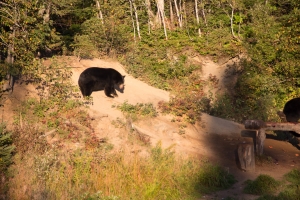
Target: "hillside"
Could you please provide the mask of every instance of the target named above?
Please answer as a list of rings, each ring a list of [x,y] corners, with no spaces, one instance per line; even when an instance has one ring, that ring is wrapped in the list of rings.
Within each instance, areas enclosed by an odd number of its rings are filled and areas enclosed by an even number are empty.
[[[97,138],[107,138],[109,142],[113,144],[116,150],[123,149],[134,152],[146,153],[144,144],[150,145],[154,145],[161,141],[163,147],[168,147],[173,146],[177,154],[197,156],[201,159],[206,159],[220,164],[233,174],[238,181],[232,189],[214,194],[213,197],[220,198],[235,195],[249,199],[256,197],[242,194],[242,185],[245,180],[249,179],[253,179],[260,174],[268,174],[275,178],[281,178],[283,174],[300,165],[300,159],[296,156],[299,152],[296,148],[286,142],[267,139],[265,143],[265,150],[266,154],[272,157],[274,161],[266,165],[257,165],[255,172],[244,172],[240,170],[237,163],[236,152],[237,144],[245,142],[251,142],[253,138],[247,137],[242,137],[243,125],[203,113],[201,116],[201,121],[193,125],[188,124],[186,128],[182,128],[178,122],[172,122],[173,116],[159,114],[157,117],[149,119],[140,119],[136,121],[128,120],[116,106],[121,104],[126,101],[131,104],[142,103],[151,103],[155,106],[161,101],[168,101],[171,95],[167,92],[153,87],[127,74],[124,67],[118,62],[111,60],[102,60],[98,59],[86,60],[79,60],[74,57],[61,57],[72,69],[73,74],[72,78],[75,86],[81,72],[85,69],[93,66],[114,68],[125,76],[125,90],[123,94],[118,93],[119,97],[111,99],[105,96],[103,91],[95,92],[92,95],[94,104],[89,106],[88,111],[93,120],[92,124]],[[35,89],[31,84],[27,85],[19,81],[15,86],[14,92],[8,96],[2,111],[3,121],[8,121],[8,125],[11,126],[13,121],[14,110],[20,102],[30,96],[37,96]],[[234,79],[226,75],[226,71],[228,63],[221,65],[203,57],[200,61],[203,65],[202,71],[203,79],[210,74],[214,75],[220,80],[218,88],[215,92],[227,91]],[[132,135],[139,139],[143,145],[133,144],[129,141]],[[65,147],[71,149],[84,148],[83,144],[76,143]],[[122,128],[116,126],[116,123],[126,124]],[[206,196],[205,199],[209,199],[211,196]]]

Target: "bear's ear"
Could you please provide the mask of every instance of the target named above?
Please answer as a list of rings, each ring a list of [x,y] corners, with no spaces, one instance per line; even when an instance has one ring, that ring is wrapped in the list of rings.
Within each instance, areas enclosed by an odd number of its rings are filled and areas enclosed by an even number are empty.
[[[126,75],[122,76],[124,80],[125,76]]]

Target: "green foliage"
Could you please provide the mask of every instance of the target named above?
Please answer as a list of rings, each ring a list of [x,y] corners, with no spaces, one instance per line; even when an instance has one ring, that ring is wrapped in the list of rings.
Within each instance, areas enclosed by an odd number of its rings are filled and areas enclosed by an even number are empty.
[[[238,79],[235,89],[235,96],[228,102],[230,110],[235,103],[236,108],[232,115],[238,114],[235,118],[239,121],[243,121],[246,118],[252,118],[266,120],[279,120],[276,116],[277,110],[282,110],[285,102],[289,99],[300,95],[299,84],[300,73],[299,69],[299,58],[298,54],[299,50],[298,40],[295,34],[298,30],[297,25],[299,22],[294,21],[299,18],[299,13],[298,8],[292,9],[287,13],[278,14],[278,10],[286,6],[272,2],[270,4],[258,3],[254,4],[248,16],[250,21],[245,29],[245,39],[244,43],[247,50],[248,56],[252,59],[247,61],[242,62],[243,69]],[[220,104],[224,100],[220,99]],[[244,114],[244,118],[239,112]]]
[[[165,37],[160,37],[160,32],[156,31],[149,35],[147,33],[141,32],[144,36],[140,42],[129,52],[126,55],[124,62],[127,66],[128,72],[156,87],[167,90],[172,90],[173,83],[174,80],[181,80],[185,77],[189,76],[195,70],[200,69],[200,65],[195,65],[190,58],[200,53],[205,55],[210,54],[220,54],[227,55],[233,53],[234,48],[230,43],[230,41],[225,41],[215,38],[220,37],[225,34],[219,34],[224,30],[216,30],[204,38],[200,38],[196,36],[191,37],[183,31],[176,31],[170,32],[168,41],[163,38]],[[222,49],[225,51],[221,53]],[[214,45],[215,43],[219,45]]]
[[[98,18],[92,18],[84,22],[81,26],[81,34],[76,36],[75,44],[71,45],[75,48],[75,54],[78,54],[78,56],[87,56],[87,53],[93,53],[93,51],[98,51],[105,55],[114,56],[112,55],[117,54],[126,53],[128,46],[129,32],[127,24],[120,24],[112,17],[111,19],[106,21],[102,23],[102,21]]]
[[[293,170],[286,174],[285,175],[285,179],[293,184],[298,185],[300,185],[300,170],[298,169],[293,169]]]
[[[23,159],[16,162],[22,161],[22,169],[28,170],[21,178],[25,180],[28,184],[27,193],[23,197],[28,197],[34,194],[42,195],[43,198],[50,199],[61,199],[61,197],[75,199],[95,199],[99,198],[104,199],[195,199],[200,197],[204,191],[215,191],[216,188],[220,189],[232,184],[232,177],[226,172],[220,168],[208,163],[201,163],[195,159],[189,158],[176,157],[172,148],[162,149],[160,142],[154,148],[150,149],[149,157],[142,157],[136,154],[121,152],[109,153],[97,148],[91,151],[90,150],[70,152],[60,151],[57,149],[50,149],[42,155],[31,154],[18,159]],[[17,188],[19,183],[15,182],[16,184],[11,185],[12,189]],[[19,199],[17,193],[10,196]],[[38,187],[33,186],[38,183]],[[19,169],[17,165],[15,170]],[[11,181],[19,181],[20,179]]]
[[[60,39],[49,22],[45,22],[43,18],[43,13],[39,13],[39,10],[44,6],[44,2],[41,1],[37,2],[13,1],[8,0],[5,4],[1,5],[0,9],[1,19],[1,27],[0,32],[1,43],[4,47],[2,51],[3,55],[11,55],[14,59],[13,63],[7,62],[11,64],[7,72],[14,71],[13,75],[25,74],[30,75],[34,74],[36,68],[32,63],[38,51],[44,51],[52,49],[54,50],[59,43]]]
[[[15,148],[15,147],[12,143],[12,138],[11,136],[12,134],[6,130],[6,128],[4,124],[0,124],[0,171],[4,172],[7,168],[12,162],[12,158]]]
[[[233,185],[236,181],[233,175],[229,174],[226,170],[221,167],[217,165],[213,165],[210,163],[204,163],[201,168],[201,170],[199,174],[198,175],[199,186],[200,190],[202,190],[206,192],[211,192],[216,190],[225,189],[226,189]]]
[[[217,82],[215,78],[211,76],[208,81],[201,80],[196,72],[195,74],[189,76],[181,82],[176,85],[176,82],[174,81],[174,93],[174,97],[168,102],[159,102],[159,107],[163,113],[170,113],[176,116],[181,117],[186,121],[193,124],[200,120],[202,112],[209,112],[210,108],[211,98],[209,95],[204,92],[204,87],[209,85],[213,88]]]
[[[266,195],[261,196],[258,200],[287,200],[285,199],[294,200],[299,200],[300,195],[299,182],[300,171],[297,169],[295,169],[284,175],[285,180],[289,181],[291,184],[284,186],[283,190],[277,195],[268,194]]]
[[[260,175],[253,181],[250,180],[246,181],[246,184],[248,185],[245,186],[244,191],[245,193],[254,194],[258,195],[271,194],[277,191],[281,183],[268,175]]]
[[[117,106],[117,108],[121,110],[122,112],[126,114],[126,116],[131,118],[132,120],[136,120],[141,117],[156,117],[158,113],[152,103],[148,103],[144,104],[142,103],[138,103],[135,105],[130,104],[126,101],[122,104]]]

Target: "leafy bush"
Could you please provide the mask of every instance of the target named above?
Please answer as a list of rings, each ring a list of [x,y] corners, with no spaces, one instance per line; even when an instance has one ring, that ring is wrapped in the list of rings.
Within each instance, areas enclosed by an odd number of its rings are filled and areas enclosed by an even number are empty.
[[[211,192],[216,190],[229,188],[229,187],[233,185],[236,181],[233,175],[230,174],[225,170],[221,167],[217,165],[213,165],[210,163],[205,162],[202,166],[199,174],[198,175],[198,179],[201,190],[203,190],[207,192]]]
[[[128,26],[118,21],[116,21],[115,16],[111,15],[111,19],[105,20],[102,24],[102,21],[97,18],[92,18],[84,22],[81,26],[81,34],[75,35],[75,42],[72,46],[74,47],[74,53],[78,56],[85,58],[91,58],[97,55],[99,51],[102,55],[111,56],[115,56],[122,53],[126,53],[128,48],[129,36],[130,31]]]
[[[254,194],[258,195],[269,194],[275,193],[278,189],[281,183],[268,175],[260,175],[253,181],[250,180],[246,181],[246,185],[247,184],[244,190],[245,193]]]
[[[168,102],[159,102],[159,107],[163,113],[171,113],[176,116],[181,117],[186,121],[193,124],[201,120],[201,112],[209,112],[211,108],[211,97],[204,92],[204,87],[208,85],[214,85],[216,80],[212,79],[208,81],[201,80],[196,73],[187,77],[184,81],[180,82],[174,81],[178,84],[174,88],[174,97]]]
[[[300,194],[299,183],[299,179],[300,173],[299,169],[294,169],[288,173],[284,175],[284,179],[290,182],[291,184],[286,185],[281,192],[277,195],[267,194],[262,196],[257,200],[287,200],[285,199],[292,200],[299,200]]]
[[[12,157],[15,150],[15,146],[11,143],[13,142],[12,140],[11,133],[7,131],[5,126],[2,122],[2,124],[0,124],[0,171],[4,172],[7,168],[12,162]]]
[[[293,184],[298,185],[300,185],[300,170],[298,169],[293,169],[293,170],[286,174],[285,175],[285,179]]]

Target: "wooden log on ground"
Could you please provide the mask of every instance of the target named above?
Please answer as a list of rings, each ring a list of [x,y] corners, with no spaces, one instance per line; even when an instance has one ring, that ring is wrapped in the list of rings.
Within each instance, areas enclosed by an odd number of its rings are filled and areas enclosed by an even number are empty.
[[[296,132],[300,134],[300,123],[284,122],[286,123],[268,122],[264,122],[260,120],[246,120],[244,124],[245,125],[245,129],[256,130],[262,129],[263,128],[266,130],[277,130],[288,131],[292,131]]]
[[[241,169],[246,171],[255,170],[255,161],[254,148],[253,144],[249,143],[242,143],[244,144],[239,144],[238,149],[238,156],[240,164]]]
[[[274,130],[289,131],[293,131],[298,133],[299,135],[300,133],[300,123],[287,122],[283,123],[267,122],[265,122],[265,129],[268,130]]]

